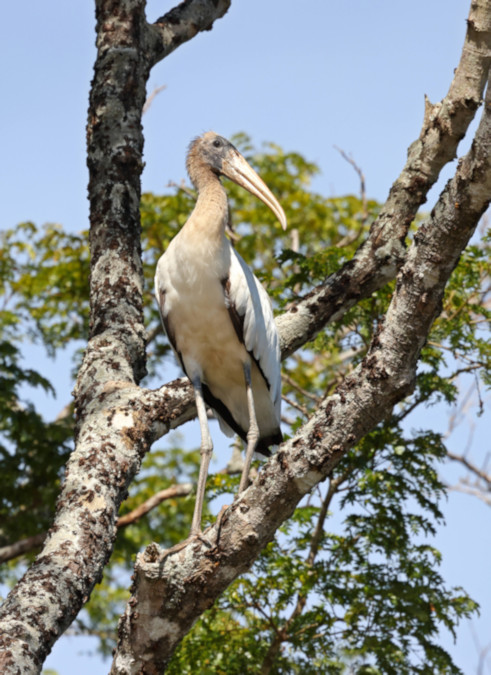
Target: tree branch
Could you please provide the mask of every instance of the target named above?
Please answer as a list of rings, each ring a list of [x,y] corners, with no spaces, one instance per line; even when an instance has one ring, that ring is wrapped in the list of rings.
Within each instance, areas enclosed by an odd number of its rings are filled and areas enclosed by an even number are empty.
[[[127,526],[136,522],[166,500],[189,495],[193,489],[192,483],[185,483],[183,484],[175,485],[160,491],[153,495],[140,505],[130,512],[118,518],[117,527],[122,528]]]
[[[366,192],[366,186],[364,173],[352,157],[348,155],[344,150],[335,145],[334,147],[340,154],[353,168],[359,177],[360,183],[360,197],[362,204],[362,216],[357,230],[341,239],[336,245],[337,248],[342,248],[358,240],[362,234],[365,225],[368,219],[368,202]]]
[[[146,114],[148,111],[157,95],[166,89],[166,85],[159,85],[161,86],[156,86],[146,99],[142,109],[142,115]]]
[[[147,40],[147,53],[151,67],[173,52],[177,47],[195,37],[199,32],[211,30],[215,21],[225,15],[231,5],[231,0],[184,0],[160,18],[153,24],[148,24],[147,29],[148,33]]]
[[[455,157],[458,144],[463,137],[481,102],[491,60],[491,30],[488,4],[483,0],[471,3],[463,51],[447,96],[440,103],[433,105],[426,101],[424,120],[419,137],[409,148],[406,165],[390,190],[389,196],[379,215],[372,225],[367,239],[358,250],[353,259],[289,310],[277,319],[279,330],[283,357],[288,356],[316,335],[330,321],[337,320],[360,299],[368,297],[395,277],[405,257],[404,242],[409,226],[444,166]]]
[[[410,392],[413,386],[419,354],[434,320],[440,311],[446,283],[488,203],[491,192],[491,165],[489,155],[489,139],[491,135],[491,95],[490,91],[474,142],[467,156],[459,162],[455,176],[447,185],[428,221],[422,225],[408,252],[385,321],[374,338],[365,359],[321,405],[304,427],[266,464],[250,488],[236,498],[217,523],[206,531],[202,539],[192,540],[185,547],[169,555],[153,544],[137,557],[132,595],[120,624],[118,645],[111,673],[162,672],[179,642],[202,612],[207,609],[235,578],[246,571],[281,523],[289,517],[301,498],[329,474],[347,450],[390,413],[394,404]]]
[[[456,461],[460,463],[478,479],[484,483],[485,483],[487,491],[491,492],[491,475],[484,470],[479,468],[474,464],[468,460],[465,456],[454,453],[450,451],[447,451],[447,455],[450,460]],[[491,495],[486,499],[491,500]]]
[[[475,497],[483,502],[488,506],[491,506],[491,494],[488,494],[479,488],[459,483],[454,485],[446,485],[446,489],[450,491],[459,492]]]
[[[43,532],[20,540],[12,544],[7,545],[0,548],[0,564],[7,562],[31,551],[41,546],[45,540],[47,533]]]

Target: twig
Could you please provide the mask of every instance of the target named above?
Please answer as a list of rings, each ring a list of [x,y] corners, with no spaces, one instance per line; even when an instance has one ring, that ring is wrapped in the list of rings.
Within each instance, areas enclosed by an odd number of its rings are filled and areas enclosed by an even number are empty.
[[[146,336],[146,342],[147,346],[156,339],[157,336],[163,333],[163,329],[161,324],[160,322],[154,326],[151,330],[147,331]]]
[[[161,92],[166,89],[166,85],[162,85],[154,88],[154,89],[147,98],[143,106],[142,111],[142,115],[144,115],[149,109],[153,101],[157,95]]]
[[[281,397],[283,401],[284,401],[291,407],[297,410],[303,415],[307,418],[309,416],[309,412],[306,407],[302,406],[293,400],[289,398],[285,395],[282,395]]]
[[[466,457],[462,455],[458,455],[450,451],[447,451],[447,455],[449,459],[460,462],[462,464],[471,472],[477,477],[482,480],[486,483],[488,487],[487,489],[491,490],[491,475],[480,469],[475,465],[469,461]]]
[[[292,427],[296,420],[282,413],[281,416],[281,422],[288,425],[288,426]]]
[[[354,169],[358,175],[360,180],[360,196],[362,204],[362,216],[360,226],[357,231],[342,238],[336,245],[337,249],[350,244],[357,240],[361,235],[368,218],[368,208],[366,192],[366,186],[364,173],[352,157],[347,154],[344,150],[335,145],[333,146],[340,154]]]
[[[0,548],[0,564],[6,562],[26,553],[42,545],[46,537],[47,533],[46,532],[25,538],[14,543]]]
[[[476,497],[485,503],[486,505],[491,506],[491,496],[484,493],[478,488],[474,488],[460,484],[456,484],[454,485],[446,485],[447,490],[452,491],[460,492],[466,494]]]
[[[119,517],[116,524],[119,529],[137,521],[161,503],[166,500],[178,497],[186,496],[190,494],[193,487],[191,483],[183,483],[185,484],[175,485],[160,491],[148,499],[135,509],[123,516]]]
[[[295,389],[300,393],[306,397],[310,399],[317,404],[321,401],[321,397],[318,396],[306,390],[296,383],[294,379],[285,373],[281,373],[282,380]]]
[[[177,189],[182,191],[189,196],[194,199],[196,198],[196,194],[191,188],[187,187],[187,186],[184,179],[182,179],[180,183],[176,183],[175,181],[169,180],[167,184],[167,187],[172,187],[177,188]]]
[[[242,454],[242,443],[239,437],[236,435],[233,443],[232,450],[232,454],[225,468],[217,472],[219,474],[234,475],[242,473],[244,465],[244,460]]]
[[[477,633],[473,624],[471,624],[471,631],[472,635],[475,645],[476,649],[479,653],[479,661],[476,673],[476,675],[484,675],[485,671],[484,670],[485,667],[488,672],[491,672],[489,669],[489,665],[486,667],[486,660],[488,659],[488,655],[491,649],[491,643],[489,643],[484,647],[481,646]]]

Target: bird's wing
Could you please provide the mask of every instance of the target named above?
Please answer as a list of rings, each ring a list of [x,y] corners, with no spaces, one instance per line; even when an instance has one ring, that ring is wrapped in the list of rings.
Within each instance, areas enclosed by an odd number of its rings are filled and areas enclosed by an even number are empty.
[[[267,383],[279,417],[281,401],[281,376],[279,343],[270,298],[247,264],[235,250],[231,248],[231,260],[228,278],[224,279],[222,283],[224,288],[227,306],[236,331],[239,338],[256,362]]]

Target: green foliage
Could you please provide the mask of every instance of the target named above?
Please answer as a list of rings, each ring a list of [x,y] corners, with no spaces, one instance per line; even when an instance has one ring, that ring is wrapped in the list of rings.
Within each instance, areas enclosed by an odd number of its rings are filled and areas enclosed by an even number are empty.
[[[52,357],[59,348],[74,340],[86,339],[89,315],[88,293],[89,257],[87,232],[68,234],[58,225],[50,225],[40,228],[28,222],[1,233],[0,271],[2,275],[0,288],[8,304],[4,318],[9,320],[7,335],[22,339],[28,337],[41,343],[47,350]],[[12,332],[14,328],[21,331],[20,335]]]
[[[485,385],[490,385],[489,300],[489,235],[467,249],[451,279],[441,314],[424,349],[415,390],[388,418],[344,458],[329,481],[306,499],[258,559],[250,573],[234,583],[186,637],[169,668],[169,673],[237,674],[256,673],[354,673],[358,675],[459,672],[439,645],[438,631],[444,627],[454,633],[459,621],[477,608],[462,589],[449,589],[439,573],[440,555],[430,543],[436,527],[443,522],[440,503],[445,492],[437,474],[446,452],[442,438],[429,430],[407,431],[411,412],[423,405],[452,404],[457,400],[457,372],[469,372]],[[60,226],[25,223],[3,233],[0,254],[0,504],[0,546],[47,529],[65,460],[70,449],[71,415],[55,421],[44,421],[27,398],[32,387],[52,394],[52,385],[40,371],[26,367],[21,354],[31,340],[44,347],[51,357],[67,347],[74,351],[88,338],[88,233],[68,234]],[[227,182],[235,246],[267,287],[278,312],[342,266],[354,254],[381,206],[351,195],[327,199],[309,189],[318,168],[299,155],[270,144],[258,153],[244,134],[234,140],[280,200],[288,217],[289,229],[283,234],[268,209],[237,185]],[[290,434],[314,411],[318,401],[361,361],[390,301],[393,288],[390,284],[360,303],[284,364],[285,413]],[[109,654],[113,644],[117,619],[124,606],[135,554],[153,540],[168,547],[187,536],[195,496],[167,499],[134,523],[120,528],[112,560],[77,624],[79,631],[99,635],[102,652]],[[153,278],[156,261],[193,209],[194,193],[183,186],[166,195],[143,194],[141,205],[145,316],[149,338],[148,358],[149,384],[166,381],[165,368],[172,361],[153,297]],[[179,438],[162,450],[151,450],[122,510],[124,516],[163,489],[185,481],[195,483],[199,459],[197,451],[184,451]],[[208,499],[237,492],[237,477],[220,472],[208,479]],[[20,570],[14,561],[8,569],[14,573]]]
[[[66,418],[53,422],[44,421],[32,404],[23,398],[23,393],[30,388],[40,389],[52,397],[55,391],[47,378],[37,371],[24,365],[21,350],[22,342],[29,338],[41,339],[50,353],[55,348],[53,327],[58,320],[65,323],[65,318],[54,318],[54,301],[46,303],[46,324],[39,310],[41,303],[32,299],[36,280],[28,283],[29,273],[34,275],[33,260],[48,255],[48,247],[65,238],[58,228],[46,228],[42,236],[32,224],[28,223],[1,234],[2,246],[0,250],[0,289],[3,300],[0,313],[0,546],[46,531],[51,522],[63,466],[66,462],[71,446],[71,427]],[[59,278],[60,268],[53,261],[46,266],[55,269],[52,278]],[[36,245],[41,246],[41,252],[33,253]],[[37,276],[42,277],[45,272],[40,269]],[[49,322],[50,328],[42,332]]]

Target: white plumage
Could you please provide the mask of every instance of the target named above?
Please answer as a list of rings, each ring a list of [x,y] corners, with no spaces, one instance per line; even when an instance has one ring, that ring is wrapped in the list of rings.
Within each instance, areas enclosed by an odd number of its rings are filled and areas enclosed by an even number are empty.
[[[247,444],[246,460],[239,490],[247,488],[248,473],[254,450],[269,455],[268,447],[282,441],[280,426],[281,386],[279,343],[269,296],[241,257],[235,251],[224,233],[228,218],[228,202],[218,175],[225,175],[263,200],[273,211],[285,228],[286,222],[283,210],[268,188],[233,145],[212,131],[193,141],[189,151],[187,164],[190,177],[198,192],[198,200],[190,217],[158,262],[155,279],[155,290],[164,326],[172,346],[184,370],[194,386],[202,439],[201,448],[202,458],[191,534],[199,533],[206,478],[212,447],[207,421],[205,403],[213,408],[223,431],[229,435],[236,431]]]

